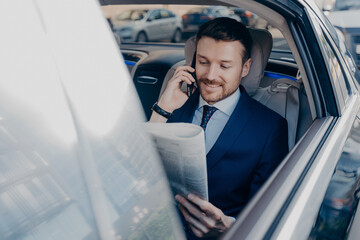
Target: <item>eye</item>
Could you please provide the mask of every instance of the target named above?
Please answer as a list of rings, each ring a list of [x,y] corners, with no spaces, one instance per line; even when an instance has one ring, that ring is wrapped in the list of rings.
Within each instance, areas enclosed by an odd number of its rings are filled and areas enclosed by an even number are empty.
[[[227,69],[231,67],[232,66],[226,65],[221,65],[220,67],[224,69]]]
[[[199,64],[203,65],[207,64],[207,61],[199,60]]]

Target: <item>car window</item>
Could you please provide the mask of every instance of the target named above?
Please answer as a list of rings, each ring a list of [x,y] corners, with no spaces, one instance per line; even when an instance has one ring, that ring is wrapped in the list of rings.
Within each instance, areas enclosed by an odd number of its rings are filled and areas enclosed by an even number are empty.
[[[154,20],[161,19],[161,15],[159,10],[156,10],[152,12],[149,17],[149,20]]]
[[[290,49],[288,45],[280,31],[273,27],[264,19],[251,12],[244,9],[235,8],[231,9],[227,7],[219,6],[182,5],[170,5],[146,5],[147,10],[134,10],[135,5],[130,6],[122,5],[109,5],[102,8],[105,16],[112,21],[111,23],[115,29],[118,28],[123,27],[123,23],[119,22],[119,18],[130,20],[141,19],[150,9],[157,8],[164,8],[160,10],[153,11],[149,17],[152,20],[162,18],[179,17],[177,24],[173,25],[171,31],[175,33],[175,29],[181,29],[181,43],[185,43],[189,37],[194,36],[199,26],[205,22],[214,18],[214,12],[222,16],[228,16],[234,18],[234,15],[245,25],[249,27],[269,30],[273,37],[274,42],[272,50],[284,52],[290,52]],[[123,42],[136,42],[137,38],[136,37],[128,37],[130,33],[124,30],[122,31],[114,31]],[[145,39],[150,42],[169,42],[173,41],[173,35],[169,35],[169,38],[161,38],[151,37],[151,40]],[[117,16],[116,13],[120,11],[122,13]],[[140,28],[143,26],[139,25],[137,26]],[[144,8],[142,4],[141,8]]]
[[[169,11],[165,10],[161,10],[160,12],[161,14],[161,18],[169,18],[170,16],[170,15]]]
[[[117,20],[122,21],[129,20],[134,21],[143,19],[145,15],[147,12],[147,10],[128,10],[119,14],[116,18]]]
[[[344,74],[337,55],[334,51],[337,46],[333,40],[333,38],[329,37],[328,32],[325,32],[317,18],[317,17],[311,14],[312,18],[316,19],[317,24],[314,24],[319,43],[320,48],[323,54],[324,61],[328,70],[329,76],[332,82],[334,90],[336,88],[335,94],[336,94],[340,109],[344,107],[346,99],[348,98],[349,93],[348,89],[346,85],[347,80],[344,78]]]
[[[337,0],[334,5],[333,11],[342,11],[354,9],[359,9],[360,7],[360,1],[356,0]]]
[[[345,74],[340,63],[337,55],[335,49],[333,49],[330,43],[330,40],[327,36],[325,37],[327,41],[324,41],[322,45],[324,48],[328,59],[327,63],[328,63],[331,70],[331,78],[332,76],[333,80],[339,84],[343,99],[345,100],[348,98],[348,94],[349,94],[347,86],[345,84],[347,81],[345,77],[344,78]]]
[[[225,9],[219,9],[218,12],[223,15],[230,15],[231,13],[228,9],[224,8]]]

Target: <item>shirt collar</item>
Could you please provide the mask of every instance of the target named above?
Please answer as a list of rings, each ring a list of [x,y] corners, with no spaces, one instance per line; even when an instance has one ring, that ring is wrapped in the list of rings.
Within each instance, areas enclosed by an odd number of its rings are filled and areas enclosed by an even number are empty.
[[[234,92],[234,93],[224,99],[221,100],[213,105],[211,106],[214,106],[219,110],[229,116],[231,115],[237,104],[240,98],[241,94],[239,88]],[[200,95],[198,109],[199,109],[205,105],[209,105],[202,97],[200,93]]]

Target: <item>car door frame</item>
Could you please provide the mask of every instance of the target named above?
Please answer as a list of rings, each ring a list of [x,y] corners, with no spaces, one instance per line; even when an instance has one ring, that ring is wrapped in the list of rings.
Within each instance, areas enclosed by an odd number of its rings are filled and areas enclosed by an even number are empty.
[[[164,34],[163,33],[161,30],[162,19],[161,18],[160,9],[153,9],[146,20],[146,33],[149,41],[151,41],[158,40],[164,38]],[[152,15],[156,14],[158,11],[160,18],[153,18]]]
[[[314,99],[317,117],[306,133],[291,151],[281,164],[239,216],[236,222],[223,239],[265,239],[286,237],[288,239],[307,238],[312,226],[316,219],[318,211],[332,174],[340,155],[347,136],[351,129],[352,124],[359,110],[360,102],[359,95],[351,93],[343,106],[339,106],[338,96],[338,89],[333,90],[336,86],[328,76],[326,66],[318,47],[314,47],[313,38],[317,39],[315,44],[321,44],[321,40],[316,36],[312,30],[307,29],[308,24],[313,24],[307,19],[309,16],[308,7],[303,6],[295,11],[293,2],[289,1],[287,3],[279,2],[274,7],[286,17],[306,70]]]

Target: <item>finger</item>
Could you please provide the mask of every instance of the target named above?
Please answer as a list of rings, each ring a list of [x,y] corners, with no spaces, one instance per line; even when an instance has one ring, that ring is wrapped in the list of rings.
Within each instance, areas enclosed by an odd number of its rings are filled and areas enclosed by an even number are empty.
[[[185,75],[179,74],[175,75],[177,76],[174,75],[169,81],[168,85],[172,85],[176,84],[177,85],[175,86],[183,84],[181,83],[184,82],[188,84],[192,84],[192,79],[191,79]]]
[[[187,210],[191,215],[195,217],[200,221],[207,227],[212,229],[213,228],[216,226],[216,222],[211,218],[207,216],[202,212],[199,209],[196,205],[194,205],[185,198],[181,196],[177,195],[176,198],[176,200],[180,202]]]
[[[207,221],[207,223],[211,225],[214,224],[219,225],[223,224],[222,221],[224,215],[222,211],[221,210],[217,208],[209,202],[200,198],[197,196],[193,194],[189,194],[188,197],[189,201],[190,201],[194,204],[206,214],[212,221]]]
[[[204,200],[193,194],[189,194],[187,197],[188,200],[196,205],[203,211],[207,214],[212,215],[215,213],[216,207],[215,207],[210,203],[208,201]]]
[[[200,238],[204,236],[204,234],[199,230],[195,227],[194,226],[190,226],[191,229],[196,236]]]
[[[198,216],[203,215],[203,213],[194,205],[190,202],[184,197],[180,195],[176,195],[175,198],[175,199],[193,215],[197,217]]]
[[[175,80],[173,81],[179,82],[183,82],[183,81],[187,83],[187,84],[191,84],[196,81],[195,80],[191,74],[189,72],[185,71],[181,71],[181,72],[176,73],[173,78]]]
[[[192,216],[191,215],[182,205],[179,205],[179,208],[183,215],[185,219],[190,225],[190,226],[192,229],[194,228],[202,234],[200,235],[206,234],[210,231],[209,230],[206,226],[205,227],[202,223]]]
[[[176,68],[175,73],[179,71],[186,71],[193,72],[196,70],[190,66],[180,66]]]
[[[192,82],[195,81],[195,80],[192,74],[188,71],[180,71],[175,74],[173,75],[176,77],[180,76],[184,76],[191,80]]]

